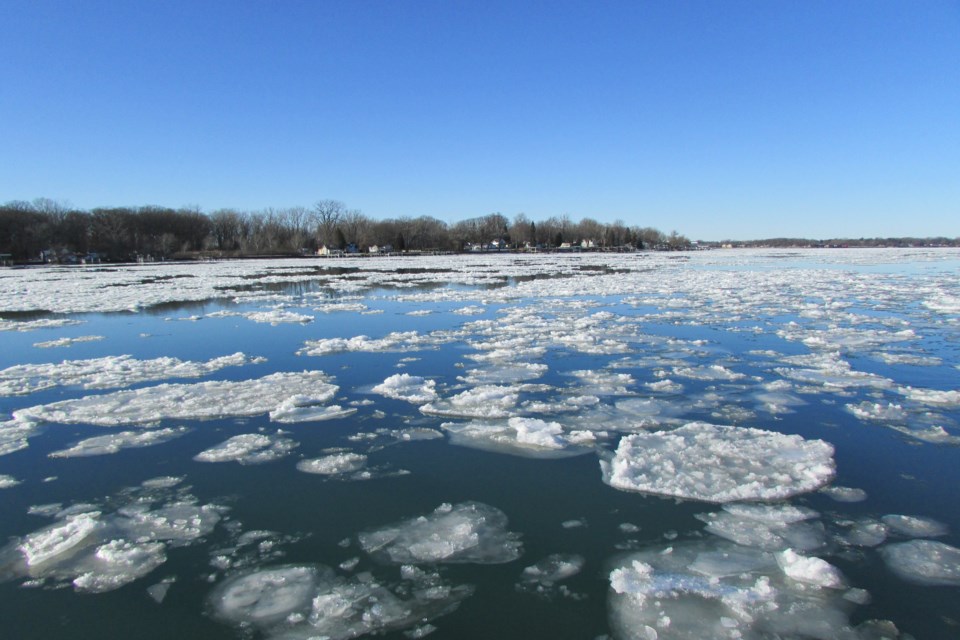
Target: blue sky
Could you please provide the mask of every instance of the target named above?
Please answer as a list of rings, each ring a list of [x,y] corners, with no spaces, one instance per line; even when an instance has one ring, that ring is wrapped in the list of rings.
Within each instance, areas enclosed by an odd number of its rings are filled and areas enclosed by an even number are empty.
[[[303,205],[331,197],[376,218],[429,215],[449,222],[495,212],[541,219],[558,214],[674,230],[696,239],[960,235],[960,2],[870,0],[553,2],[355,0],[295,2],[0,0],[0,142],[0,201],[49,197],[81,207],[148,204],[249,209]]]

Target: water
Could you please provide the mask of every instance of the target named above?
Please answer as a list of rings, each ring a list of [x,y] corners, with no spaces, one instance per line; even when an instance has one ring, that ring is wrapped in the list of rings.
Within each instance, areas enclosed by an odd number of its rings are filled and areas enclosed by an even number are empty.
[[[140,266],[113,270],[45,269],[1,272],[0,418],[17,415],[0,428],[1,474],[12,486],[0,490],[0,537],[11,542],[0,553],[0,609],[10,638],[112,637],[348,637],[383,632],[389,637],[639,638],[746,637],[870,637],[864,621],[884,620],[916,638],[954,638],[960,631],[960,565],[948,551],[933,559],[934,577],[896,570],[884,558],[900,543],[923,539],[960,548],[960,517],[956,509],[960,448],[960,253],[951,250],[723,251],[672,255],[462,256],[411,260],[269,261]],[[684,492],[700,466],[743,486],[746,467],[791,487],[788,471],[808,473],[816,486],[860,489],[866,498],[852,503],[804,486],[774,506],[773,525]],[[691,445],[656,462],[647,434],[666,434],[695,421],[732,428],[702,451]],[[652,474],[657,493],[615,489],[601,473],[626,436],[639,439],[630,462]],[[275,445],[275,459],[259,464],[197,461],[197,454],[246,433]],[[98,456],[50,457],[90,438],[126,433],[129,442],[169,429],[170,439]],[[400,530],[422,515],[429,524],[397,539],[424,558],[404,568],[361,542],[377,532]],[[524,569],[556,554],[583,559],[554,581],[524,582]],[[300,412],[340,407],[340,418],[282,423],[269,415],[293,395]],[[356,464],[340,475],[304,473],[297,462],[347,453]],[[890,513],[927,518],[947,529],[905,534],[880,520]],[[718,446],[744,450],[752,428],[767,433],[747,460],[718,462]],[[796,442],[832,444],[833,456],[776,456]],[[280,574],[305,580],[302,599],[263,585]],[[399,373],[410,376],[397,396],[373,389]],[[225,606],[236,584],[250,588],[241,608]],[[118,539],[139,547],[128,564],[117,558]],[[784,613],[792,608],[824,625],[812,630]],[[806,508],[806,520],[788,522],[785,506]],[[728,575],[707,561],[718,554],[736,569]],[[722,518],[736,545],[707,523]],[[260,618],[249,597],[279,613]],[[451,517],[474,503],[483,517]],[[84,338],[64,346],[34,346],[63,338]],[[70,538],[68,526],[91,529]],[[214,359],[244,353],[229,364]]]

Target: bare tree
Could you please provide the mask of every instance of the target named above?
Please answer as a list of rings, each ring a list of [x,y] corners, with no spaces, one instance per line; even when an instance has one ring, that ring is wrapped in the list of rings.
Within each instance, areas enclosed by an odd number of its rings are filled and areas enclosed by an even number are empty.
[[[322,245],[331,246],[335,241],[334,233],[337,225],[346,212],[346,208],[343,202],[330,199],[317,201],[313,208],[313,215],[318,237],[318,243]]]

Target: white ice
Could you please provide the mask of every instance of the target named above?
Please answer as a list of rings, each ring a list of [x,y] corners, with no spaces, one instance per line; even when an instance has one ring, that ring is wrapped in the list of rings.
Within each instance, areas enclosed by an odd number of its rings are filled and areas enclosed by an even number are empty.
[[[386,397],[405,401],[416,404],[421,404],[431,402],[437,399],[436,381],[403,373],[390,376],[377,386],[373,387],[372,391]]]
[[[95,456],[113,454],[125,449],[147,447],[167,442],[190,432],[186,427],[136,431],[127,431],[92,437],[79,441],[69,448],[52,452],[47,456],[61,458]]]
[[[502,564],[518,559],[523,552],[519,534],[507,530],[507,518],[499,509],[477,502],[466,502],[453,505],[444,503],[428,515],[405,520],[383,528],[364,532],[357,536],[363,550],[377,559],[395,564],[450,563]]]
[[[262,378],[242,381],[212,381],[190,384],[165,384],[128,391],[120,391],[68,400],[21,409],[14,412],[15,419],[71,424],[80,423],[110,426],[151,423],[164,419],[208,419],[232,416],[250,416],[264,414],[276,409],[292,396],[309,396],[316,399],[333,397],[338,387],[330,382],[330,378],[321,371],[277,372]]]
[[[87,335],[89,336],[67,337],[34,343],[33,346],[39,348],[50,348],[69,347],[75,344],[99,341],[105,339],[104,336],[94,335]]]
[[[298,470],[308,473],[324,475],[339,475],[358,471],[367,466],[367,456],[362,454],[349,452],[328,455],[317,458],[300,460],[296,465]]]
[[[267,637],[288,640],[345,640],[361,636],[384,634],[392,630],[410,629],[415,635],[433,627],[427,622],[455,610],[461,601],[474,593],[471,586],[446,584],[439,575],[411,567],[403,567],[400,583],[392,588],[368,573],[346,578],[337,576],[326,566],[283,565],[255,569],[232,576],[217,586],[209,597],[210,606],[218,619],[242,628],[255,627]]]
[[[21,395],[61,386],[76,386],[87,389],[104,389],[126,387],[141,383],[169,379],[203,377],[227,367],[264,363],[267,359],[260,357],[252,357],[239,352],[230,355],[219,357],[206,361],[184,361],[170,356],[146,360],[138,360],[129,355],[113,356],[81,360],[65,360],[59,363],[14,365],[0,371],[0,395]]]
[[[11,488],[20,484],[21,482],[14,477],[8,474],[0,474],[0,489],[4,489]]]
[[[751,428],[714,426],[706,423],[690,423],[672,431],[628,435],[621,440],[615,455],[609,460],[600,460],[604,481],[618,489],[711,502],[725,502],[751,500],[779,500],[818,489],[828,483],[835,474],[832,446],[825,442]]]
[[[906,581],[922,585],[960,586],[960,549],[941,542],[928,540],[912,540],[905,542],[889,544],[881,548],[880,553],[890,570]]]
[[[611,588],[608,604],[613,635],[620,640],[683,640],[765,638],[803,638],[825,640],[846,640],[865,639],[876,621],[854,628],[847,613],[852,605],[837,570],[821,559],[783,552],[777,558],[765,552],[707,541],[671,547],[649,549],[620,559],[609,575]]]
[[[282,436],[280,431],[273,435],[263,434],[243,434],[235,436],[194,456],[194,460],[201,462],[211,462],[215,463],[236,461],[242,464],[258,464],[275,461],[288,455],[299,445],[294,440]]]
[[[943,523],[929,517],[890,514],[882,516],[881,520],[891,531],[902,536],[914,538],[925,537],[936,537],[943,536],[949,533],[949,528]]]
[[[429,415],[482,418],[507,418],[512,414],[519,398],[518,391],[515,387],[499,385],[481,385],[462,392],[451,397],[430,402],[420,407],[422,413]]]
[[[593,432],[582,430],[565,430],[558,422],[549,422],[535,418],[513,417],[506,421],[475,421],[464,423],[444,423],[440,426],[448,432],[452,444],[501,453],[534,458],[561,458],[579,455],[591,451],[597,437]]]

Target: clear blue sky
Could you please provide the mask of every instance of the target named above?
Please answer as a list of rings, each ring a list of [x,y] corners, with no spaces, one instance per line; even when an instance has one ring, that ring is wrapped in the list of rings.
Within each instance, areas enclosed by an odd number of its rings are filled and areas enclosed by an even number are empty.
[[[728,238],[935,235],[960,236],[960,2],[924,0],[533,2],[429,0],[279,2],[0,0],[0,201],[49,197],[83,208],[117,205],[198,205],[204,209],[307,205],[324,198],[336,198],[374,218],[429,215],[449,222],[499,211],[509,218],[522,211],[535,220],[561,214],[648,226],[709,240]]]

